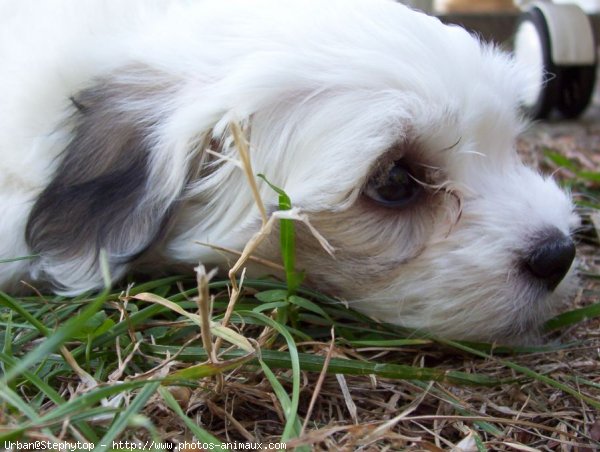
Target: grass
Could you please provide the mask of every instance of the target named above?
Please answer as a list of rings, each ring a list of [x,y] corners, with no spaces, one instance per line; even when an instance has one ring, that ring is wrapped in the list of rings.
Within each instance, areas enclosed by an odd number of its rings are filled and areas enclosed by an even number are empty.
[[[590,225],[579,248],[587,267],[573,308],[548,322],[547,330],[562,340],[535,347],[510,348],[443,340],[374,321],[350,310],[336,300],[303,287],[295,263],[293,211],[280,228],[286,282],[243,278],[240,272],[231,274],[233,280],[212,280],[200,266],[196,277],[176,276],[71,299],[41,295],[17,298],[0,292],[0,449],[8,442],[42,441],[96,444],[95,451],[128,450],[124,441],[143,443],[147,450],[166,450],[168,444],[198,441],[217,448],[228,442],[285,443],[289,450],[398,450],[408,448],[420,450],[590,450],[600,447],[599,285],[600,273],[593,258],[598,249]],[[570,171],[563,179],[573,191],[586,193],[584,206],[587,213],[596,211],[594,199],[600,192],[598,175],[553,151],[546,153],[545,165]],[[293,202],[279,190],[281,210],[290,210]]]

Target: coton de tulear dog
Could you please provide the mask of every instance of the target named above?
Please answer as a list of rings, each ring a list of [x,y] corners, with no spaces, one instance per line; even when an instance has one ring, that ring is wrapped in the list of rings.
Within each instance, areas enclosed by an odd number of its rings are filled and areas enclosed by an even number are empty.
[[[244,126],[250,145],[253,169],[284,190],[336,251],[328,256],[306,226],[298,224],[298,266],[307,270],[306,284],[348,301],[351,306],[375,318],[453,338],[518,341],[535,336],[544,320],[554,313],[574,285],[574,245],[569,235],[577,221],[570,198],[551,180],[524,166],[515,152],[515,139],[524,125],[517,106],[534,81],[527,67],[520,67],[506,54],[481,42],[463,30],[386,0],[216,0],[212,1],[26,0],[0,2],[0,260],[35,254],[34,259],[0,263],[0,289],[18,291],[23,279],[68,295],[102,287],[99,253],[104,249],[115,281],[133,269],[152,272],[197,264],[224,265],[223,254],[194,241],[240,250],[261,225],[260,215],[243,172],[229,160],[238,158],[228,125],[235,120]],[[258,256],[279,261],[276,233],[256,251]],[[257,182],[268,211],[277,211],[277,194],[263,181]]]

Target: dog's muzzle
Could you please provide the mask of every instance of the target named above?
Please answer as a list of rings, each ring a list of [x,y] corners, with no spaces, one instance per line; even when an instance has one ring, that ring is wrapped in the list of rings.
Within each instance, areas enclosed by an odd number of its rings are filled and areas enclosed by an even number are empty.
[[[554,290],[567,274],[573,262],[575,255],[575,245],[572,239],[556,228],[547,229],[542,235],[537,236],[531,249],[528,256],[525,257],[525,268],[531,275],[542,283],[550,291]]]

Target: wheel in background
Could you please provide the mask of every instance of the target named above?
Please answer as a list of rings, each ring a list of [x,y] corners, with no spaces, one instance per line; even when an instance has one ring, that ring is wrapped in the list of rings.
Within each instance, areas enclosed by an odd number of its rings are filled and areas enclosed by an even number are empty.
[[[523,107],[526,113],[534,119],[547,118],[555,108],[566,118],[574,118],[580,115],[590,103],[593,93],[597,71],[597,53],[594,41],[593,32],[589,19],[581,8],[575,4],[567,3],[561,5],[545,1],[534,1],[522,15],[519,20],[515,36],[515,56],[518,61],[525,63],[535,70],[536,83],[525,96]]]
[[[544,15],[540,9],[534,7],[521,15],[517,27],[515,37],[514,50],[516,59],[536,68],[536,83],[526,95],[523,105],[526,114],[533,119],[546,119],[557,102],[559,88],[556,68],[552,61],[552,51],[549,30]]]

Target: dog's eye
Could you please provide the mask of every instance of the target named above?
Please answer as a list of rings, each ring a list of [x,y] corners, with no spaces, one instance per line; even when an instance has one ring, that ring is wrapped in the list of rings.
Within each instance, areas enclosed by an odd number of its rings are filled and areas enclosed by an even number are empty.
[[[409,169],[400,161],[396,161],[379,169],[369,180],[364,190],[365,195],[384,207],[397,208],[406,207],[414,201],[422,191],[422,186],[411,173]]]

